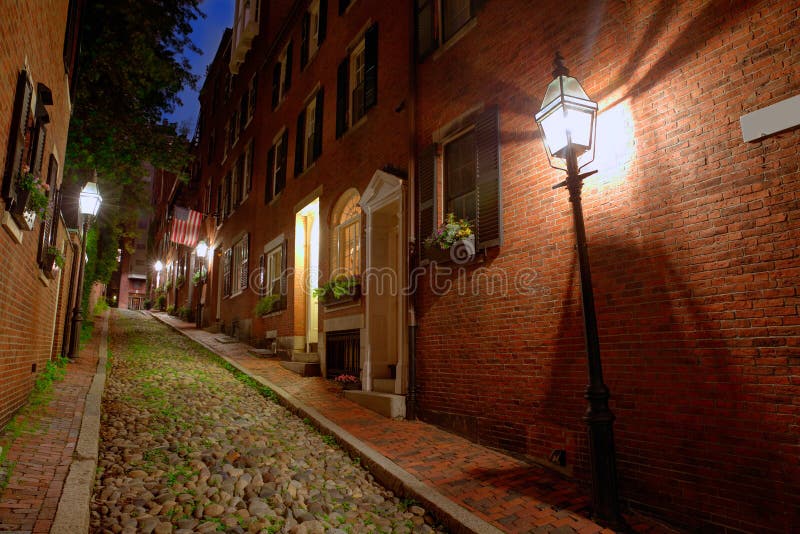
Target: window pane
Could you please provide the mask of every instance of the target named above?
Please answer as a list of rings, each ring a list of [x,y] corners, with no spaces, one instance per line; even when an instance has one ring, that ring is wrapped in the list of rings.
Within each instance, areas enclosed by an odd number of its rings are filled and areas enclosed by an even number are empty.
[[[470,0],[442,0],[443,28],[443,35],[445,42],[449,39],[462,27],[470,20]]]
[[[444,163],[446,195],[446,211],[451,212],[460,217],[474,220],[475,214],[476,162],[475,141],[475,132],[472,130],[466,134],[447,144],[444,149]]]

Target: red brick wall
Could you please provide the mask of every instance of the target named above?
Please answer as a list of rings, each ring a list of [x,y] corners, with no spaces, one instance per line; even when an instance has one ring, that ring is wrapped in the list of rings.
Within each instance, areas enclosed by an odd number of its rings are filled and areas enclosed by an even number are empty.
[[[54,351],[54,329],[61,329],[61,314],[56,317],[59,288],[58,280],[51,280],[46,284],[40,280],[40,271],[36,263],[40,221],[32,231],[24,232],[22,243],[17,244],[6,230],[0,230],[0,343],[0,425],[4,424],[25,401],[36,376],[32,371],[33,363],[40,372]],[[45,170],[50,153],[54,154],[63,170],[69,114],[69,98],[62,56],[68,1],[60,0],[52,2],[16,2],[4,7],[0,24],[3,46],[0,56],[0,168],[4,168],[18,73],[27,66],[34,85],[40,81],[52,90],[54,103],[48,110],[51,121],[47,127],[48,136],[44,152]],[[64,239],[63,227],[58,238]]]
[[[407,99],[409,79],[408,41],[411,30],[405,11],[399,17],[396,6],[375,0],[356,1],[343,17],[338,14],[338,2],[328,2],[327,37],[305,69],[300,70],[301,17],[291,21],[289,33],[274,48],[280,52],[291,37],[294,44],[291,87],[285,100],[273,111],[271,107],[271,85],[274,56],[264,60],[275,36],[285,18],[286,5],[275,6],[267,30],[262,23],[262,34],[255,41],[235,81],[235,87],[227,106],[217,106],[215,116],[204,123],[215,125],[218,149],[217,163],[222,159],[222,133],[233,103],[238,103],[254,72],[258,71],[258,102],[255,116],[223,163],[204,168],[203,185],[209,176],[214,177],[214,188],[252,139],[256,150],[252,189],[248,198],[213,237],[213,243],[228,249],[242,232],[250,231],[250,270],[256,269],[265,244],[282,233],[288,240],[288,267],[294,267],[295,215],[299,203],[321,186],[320,206],[321,234],[320,268],[324,282],[328,277],[329,229],[332,208],[342,193],[353,186],[363,193],[375,171],[388,165],[403,169],[407,167],[409,148]],[[347,48],[363,29],[375,21],[379,27],[378,62],[378,104],[366,113],[366,121],[337,139],[335,135],[337,67],[346,54]],[[250,290],[221,301],[221,320],[229,327],[233,319],[253,319],[252,337],[263,338],[266,331],[277,330],[279,336],[304,335],[305,297],[295,290],[295,281],[289,279],[288,310],[264,319],[256,318],[253,313],[259,295]],[[298,177],[294,173],[296,118],[318,84],[324,88],[323,144],[321,156],[312,167]],[[285,126],[289,131],[288,168],[284,192],[267,206],[264,201],[267,156],[275,136]],[[210,278],[206,317],[215,315],[221,258],[217,257]],[[208,94],[200,98],[207,110]],[[214,87],[207,80],[205,88]],[[201,149],[207,140],[201,140]]]
[[[550,189],[564,174],[549,167],[533,117],[551,79],[553,54],[560,49],[569,68],[601,107],[597,159],[600,173],[588,179],[583,194],[605,378],[612,393],[621,493],[627,502],[695,530],[732,529],[787,532],[800,528],[800,380],[800,344],[798,240],[800,236],[798,128],[751,143],[742,142],[739,116],[800,93],[797,2],[782,1],[742,2],[714,1],[606,3],[490,1],[478,12],[476,26],[454,45],[419,65],[417,148],[429,145],[434,131],[478,104],[500,106],[504,244],[465,270],[464,279],[471,283],[479,268],[509,273],[511,289],[505,295],[490,295],[485,286],[474,294],[435,296],[426,288],[419,298],[418,376],[420,409],[426,419],[454,428],[484,444],[532,457],[546,458],[552,449],[566,449],[568,466],[583,481],[589,478],[583,393],[587,380],[577,268],[567,191]],[[528,269],[527,295],[513,289],[514,277]]]

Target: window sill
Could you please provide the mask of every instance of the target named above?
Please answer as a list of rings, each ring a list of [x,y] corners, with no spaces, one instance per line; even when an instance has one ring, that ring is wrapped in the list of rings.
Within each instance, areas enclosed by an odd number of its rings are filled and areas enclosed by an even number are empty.
[[[298,179],[304,176],[308,173],[315,167],[316,163],[316,161],[314,161],[299,174],[295,175],[295,179]]]
[[[272,198],[267,204],[267,206],[272,206],[277,203],[280,199],[285,189],[284,189],[279,192],[280,193],[275,194]]]
[[[44,287],[49,287],[50,281],[50,280],[40,269],[38,273],[38,278]]]
[[[283,314],[285,310],[286,309],[280,309],[278,310],[269,312],[269,313],[259,316],[262,319],[267,319],[279,316]]]
[[[22,231],[19,227],[16,222],[12,217],[9,211],[3,211],[2,216],[0,223],[10,235],[17,244],[21,244],[23,239],[23,235]]]
[[[354,125],[350,126],[348,130],[343,133],[339,138],[340,141],[348,137],[348,136],[362,127],[362,125],[366,123],[368,118],[368,112],[365,113]]]
[[[438,50],[431,55],[432,61],[435,61],[459,41],[475,27],[477,26],[477,18],[474,17],[468,22],[451,37],[441,45]]]

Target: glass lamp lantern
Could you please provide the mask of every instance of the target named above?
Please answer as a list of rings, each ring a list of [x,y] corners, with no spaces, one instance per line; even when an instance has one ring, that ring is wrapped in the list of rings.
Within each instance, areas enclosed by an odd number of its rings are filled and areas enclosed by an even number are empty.
[[[87,182],[80,193],[79,200],[79,205],[81,214],[95,217],[102,201],[102,198],[95,182]]]
[[[196,256],[199,258],[205,258],[207,255],[208,250],[208,246],[205,241],[201,241],[197,244],[196,249]]]
[[[598,105],[587,96],[577,79],[570,77],[561,57],[557,53],[555,63],[554,78],[548,87],[540,110],[534,117],[541,131],[547,155],[551,166],[563,170],[568,170],[568,161],[571,151],[576,160],[576,172],[594,159],[596,126],[596,120]]]
[[[157,273],[160,273],[163,269],[163,263],[159,260],[157,260],[154,265],[154,268]]]

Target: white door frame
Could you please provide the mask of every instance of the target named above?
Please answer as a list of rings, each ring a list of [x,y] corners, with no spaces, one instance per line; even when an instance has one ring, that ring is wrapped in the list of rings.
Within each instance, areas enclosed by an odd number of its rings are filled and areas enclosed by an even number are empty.
[[[371,273],[373,248],[372,241],[375,233],[373,229],[373,214],[386,206],[396,202],[398,207],[397,220],[398,227],[397,254],[398,261],[397,286],[398,293],[396,299],[398,324],[397,339],[397,361],[394,392],[401,395],[406,390],[407,346],[406,326],[407,320],[407,301],[405,293],[408,277],[407,268],[407,224],[405,215],[406,207],[406,182],[398,177],[380,170],[376,170],[359,203],[366,215],[366,274]],[[371,391],[373,374],[370,335],[370,320],[373,305],[368,289],[365,296],[366,303],[363,347],[365,352],[362,356],[363,382],[364,390]]]

